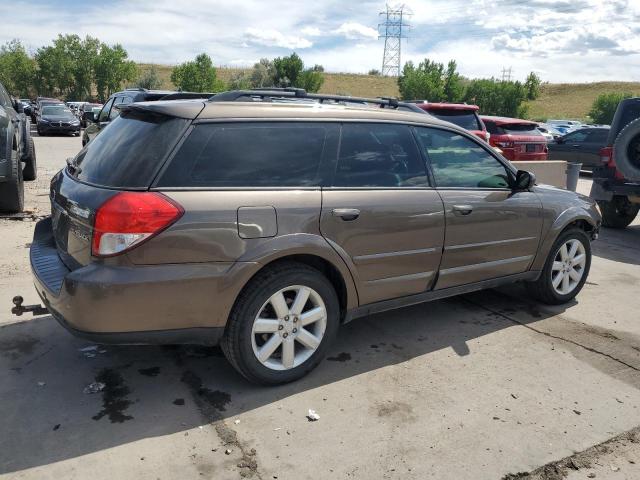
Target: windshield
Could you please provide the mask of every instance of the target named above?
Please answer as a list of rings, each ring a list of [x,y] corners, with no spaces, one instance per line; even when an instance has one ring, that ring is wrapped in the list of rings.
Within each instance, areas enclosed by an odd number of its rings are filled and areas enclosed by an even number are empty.
[[[436,110],[430,110],[429,113],[437,118],[454,124],[468,130],[483,130],[475,113],[467,110],[443,109]]]
[[[61,116],[73,116],[73,115],[70,109],[62,105],[57,105],[55,106],[44,106],[42,110],[42,115]]]

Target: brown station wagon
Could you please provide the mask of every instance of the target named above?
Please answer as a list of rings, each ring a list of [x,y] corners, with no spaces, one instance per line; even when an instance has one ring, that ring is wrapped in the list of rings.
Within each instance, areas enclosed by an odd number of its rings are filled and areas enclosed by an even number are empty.
[[[30,256],[37,290],[50,313],[72,333],[103,343],[183,343],[220,344],[232,365],[250,381],[272,384],[296,380],[320,363],[342,323],[364,315],[518,281],[528,282],[532,293],[543,302],[557,304],[572,300],[585,284],[591,261],[590,241],[597,236],[601,219],[591,199],[568,191],[535,184],[533,174],[518,170],[481,140],[462,129],[392,100],[359,101],[288,91],[257,93],[244,91],[217,95],[208,100],[179,100],[131,104],[51,180],[52,216],[37,223]]]

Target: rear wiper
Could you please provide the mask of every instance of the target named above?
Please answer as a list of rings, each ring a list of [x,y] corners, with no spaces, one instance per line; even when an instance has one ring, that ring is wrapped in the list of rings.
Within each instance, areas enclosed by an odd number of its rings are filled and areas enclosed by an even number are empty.
[[[71,174],[78,175],[81,173],[82,169],[81,167],[77,165],[75,157],[70,157],[66,159],[66,164],[67,162],[68,169]]]

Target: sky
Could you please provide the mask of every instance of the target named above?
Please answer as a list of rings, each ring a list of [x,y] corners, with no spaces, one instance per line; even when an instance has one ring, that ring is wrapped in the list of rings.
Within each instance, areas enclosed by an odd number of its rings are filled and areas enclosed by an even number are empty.
[[[0,44],[18,37],[31,53],[48,43],[60,33],[91,35],[109,44],[121,43],[134,61],[150,63],[175,64],[189,60],[203,52],[210,55],[216,65],[241,67],[250,66],[263,57],[272,58],[297,52],[307,65],[322,64],[328,72],[365,73],[372,69],[381,69],[384,41],[378,38],[379,13],[385,9],[384,1],[315,0],[311,1],[259,0],[0,0],[0,11],[11,12],[0,28]],[[500,77],[503,68],[512,68],[512,77],[522,81],[531,70],[548,82],[640,81],[640,0],[407,0],[403,3],[410,12],[408,38],[402,44],[402,61],[418,62],[425,58],[443,62],[456,59],[460,73],[469,77]]]

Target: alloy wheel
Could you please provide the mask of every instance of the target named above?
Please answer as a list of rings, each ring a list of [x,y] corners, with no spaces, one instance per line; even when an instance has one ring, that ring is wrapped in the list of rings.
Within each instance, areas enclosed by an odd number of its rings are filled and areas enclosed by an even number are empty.
[[[551,271],[552,285],[557,294],[564,295],[568,295],[578,286],[584,274],[587,259],[585,248],[581,241],[574,239],[570,239],[559,248],[555,255]]]
[[[262,365],[273,370],[287,370],[297,367],[306,361],[319,347],[325,332],[327,323],[327,312],[325,304],[320,295],[312,288],[301,285],[293,285],[277,291],[264,303],[253,322],[251,338],[254,355]]]

